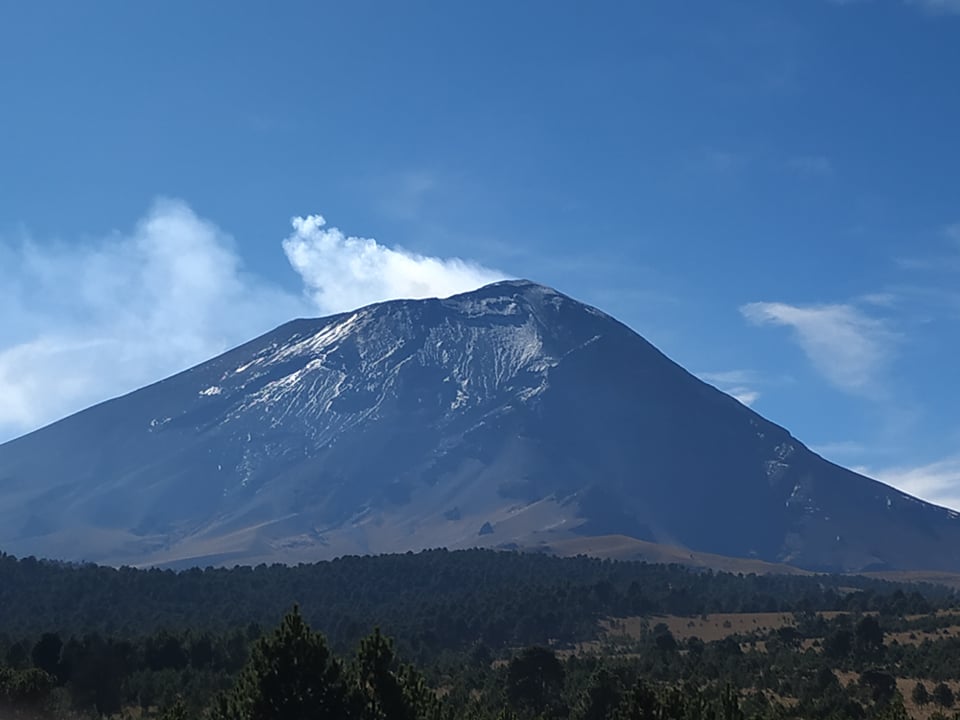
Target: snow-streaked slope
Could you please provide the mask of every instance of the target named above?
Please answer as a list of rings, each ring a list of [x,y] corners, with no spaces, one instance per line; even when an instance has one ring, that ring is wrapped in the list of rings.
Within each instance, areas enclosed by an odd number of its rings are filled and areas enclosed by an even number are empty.
[[[513,280],[445,300],[395,301],[320,320],[298,320],[182,374],[88,410],[0,448],[0,548],[10,552],[118,563],[300,561],[351,553],[478,545],[530,546],[585,534],[618,533],[718,553],[832,568],[905,567],[960,569],[960,522],[950,513],[832,465],[809,452],[785,431],[687,373],[617,321],[546,287]]]

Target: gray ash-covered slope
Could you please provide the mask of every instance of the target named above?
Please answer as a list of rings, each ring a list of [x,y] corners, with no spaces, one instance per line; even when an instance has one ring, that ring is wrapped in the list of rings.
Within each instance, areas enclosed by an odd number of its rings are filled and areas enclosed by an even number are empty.
[[[297,320],[195,368],[0,446],[0,548],[16,554],[118,563],[219,563],[314,560],[343,554],[476,545],[532,547],[584,535],[618,534],[715,553],[789,563],[815,569],[914,568],[960,570],[960,519],[955,515],[825,461],[778,427],[676,365],[630,329],[599,311],[542,286],[520,280],[496,284],[445,300],[394,301],[323,319]]]

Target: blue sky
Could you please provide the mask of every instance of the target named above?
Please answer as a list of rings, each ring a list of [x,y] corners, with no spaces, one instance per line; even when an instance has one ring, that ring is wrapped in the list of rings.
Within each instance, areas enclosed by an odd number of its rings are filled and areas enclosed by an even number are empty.
[[[955,366],[960,347],[960,6],[956,0],[788,0],[611,2],[197,3],[37,2],[0,5],[0,440],[207,358],[295,315],[318,315],[393,296],[449,293],[502,276],[530,277],[602,308],[633,327],[685,367],[744,400],[825,456],[952,507],[960,507],[960,384]]]

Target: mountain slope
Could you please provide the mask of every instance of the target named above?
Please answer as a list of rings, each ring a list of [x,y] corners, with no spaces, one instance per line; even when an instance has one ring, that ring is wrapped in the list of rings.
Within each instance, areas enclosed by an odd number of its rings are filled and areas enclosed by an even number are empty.
[[[514,280],[444,300],[394,301],[323,319],[294,321],[195,368],[0,446],[0,546],[9,552],[118,563],[301,561],[359,552],[401,551],[436,546],[529,546],[581,536],[618,534],[702,551],[821,569],[960,569],[960,518],[955,514],[828,463],[778,427],[680,368],[631,330],[608,316],[546,287]]]

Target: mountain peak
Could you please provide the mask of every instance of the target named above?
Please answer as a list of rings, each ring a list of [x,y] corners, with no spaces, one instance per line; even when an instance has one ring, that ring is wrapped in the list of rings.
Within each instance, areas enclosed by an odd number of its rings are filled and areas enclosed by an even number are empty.
[[[466,299],[484,297],[525,297],[532,300],[540,300],[551,297],[558,297],[575,302],[571,298],[548,286],[525,279],[510,279],[491,283],[471,291],[460,293],[452,296],[447,300],[456,301]]]
[[[378,312],[390,313],[399,309],[438,303],[453,307],[476,301],[493,298],[514,299],[524,298],[528,300],[541,301],[546,298],[560,298],[578,305],[582,304],[552,288],[527,279],[509,279],[491,283],[472,290],[462,292],[443,298],[430,298],[420,299],[400,298],[376,302],[356,309],[339,313],[330,316],[298,319],[287,324],[311,324],[324,323],[358,315],[366,316]]]
[[[499,288],[540,289],[555,293],[558,292],[554,289],[531,280],[522,278],[515,279],[507,279],[490,283],[478,289],[480,291],[490,288]]]

